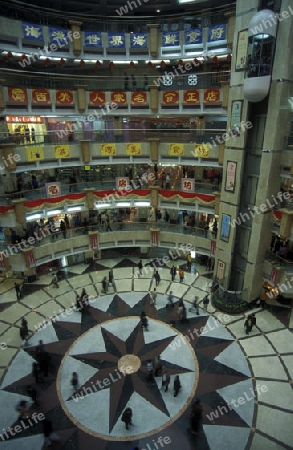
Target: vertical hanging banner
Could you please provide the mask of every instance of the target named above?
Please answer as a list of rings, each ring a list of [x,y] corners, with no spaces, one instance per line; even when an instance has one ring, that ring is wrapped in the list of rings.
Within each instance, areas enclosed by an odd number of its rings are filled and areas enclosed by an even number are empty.
[[[32,89],[32,104],[39,105],[50,105],[51,103],[50,94],[49,90],[45,89]]]
[[[66,90],[56,90],[56,105],[65,105],[65,106],[69,105],[73,105],[73,95],[72,91]]]
[[[84,32],[84,45],[87,47],[93,47],[97,48],[102,47],[102,33],[100,32]]]
[[[98,249],[98,232],[96,231],[89,231],[88,233],[89,235],[90,243],[92,250],[94,250]]]
[[[145,33],[131,33],[130,36],[130,48],[147,48],[147,34]]]
[[[221,24],[223,25],[218,25],[209,27],[208,30],[208,43],[215,42],[223,40],[226,40],[226,24]]]
[[[160,230],[158,229],[150,228],[150,234],[151,234],[150,238],[150,242],[152,247],[158,247],[159,243],[159,234]]]
[[[39,41],[41,42],[44,41],[43,34],[42,26],[25,22],[22,22],[23,38],[26,39],[30,40]]]
[[[179,35],[179,31],[175,31],[177,32],[163,32],[162,35],[162,47],[170,47],[179,46],[180,44]]]
[[[231,161],[227,161],[226,173],[225,190],[226,191],[230,192],[234,192],[235,190],[236,174],[237,166],[237,162]]]
[[[23,251],[25,259],[26,265],[28,268],[32,268],[36,266],[35,260],[33,252],[33,248],[29,248],[31,249],[23,249]]]
[[[8,98],[9,102],[14,103],[25,104],[29,103],[28,102],[27,90],[22,88],[10,87],[8,87]]]
[[[111,48],[125,48],[125,34],[123,33],[108,33],[108,47]]]
[[[101,91],[89,91],[89,104],[94,106],[105,105],[106,101],[106,96],[105,92]]]
[[[116,177],[116,190],[126,190],[129,185],[129,177]]]
[[[50,183],[45,183],[45,185],[46,193],[47,197],[56,197],[61,195],[61,182],[48,182]]]
[[[216,248],[216,242],[215,240],[211,240],[211,256],[215,256]]]
[[[185,38],[185,45],[200,44],[202,44],[202,29],[189,29],[191,30],[186,30],[184,34]]]

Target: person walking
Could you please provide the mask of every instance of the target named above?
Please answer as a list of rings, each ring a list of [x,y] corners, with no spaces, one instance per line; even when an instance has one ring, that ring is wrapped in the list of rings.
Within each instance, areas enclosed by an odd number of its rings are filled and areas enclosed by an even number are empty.
[[[173,297],[174,299],[173,293],[174,292],[170,291],[168,296],[167,298],[168,302],[166,306],[170,306],[174,307]]]
[[[191,269],[191,267],[192,259],[190,251],[187,256],[187,265],[186,270],[190,271]]]
[[[142,270],[143,266],[142,261],[141,259],[138,264],[139,274],[140,277],[142,274]]]
[[[40,371],[39,364],[37,362],[33,362],[32,367],[32,374],[35,379],[35,381],[37,384],[40,380]]]
[[[148,321],[145,311],[142,311],[140,318],[141,318],[141,325],[143,329],[144,327],[147,332],[148,330]]]
[[[184,273],[183,269],[179,269],[179,274],[180,282],[181,284],[184,280]]]
[[[66,225],[64,221],[62,220],[61,219],[60,226],[60,231],[62,232],[64,240],[65,238],[66,240],[67,235],[66,230]]]
[[[256,318],[254,312],[252,315],[251,313],[252,327],[252,329],[254,325],[256,328]]]
[[[109,280],[108,283],[110,286],[110,283],[116,293],[117,290],[116,285],[114,278],[113,269],[110,269],[108,279]]]
[[[191,433],[194,434],[198,434],[201,424],[202,420],[203,408],[199,400],[197,398],[193,403],[191,407],[190,421],[191,429]]]
[[[17,300],[20,300],[21,298],[21,289],[20,284],[19,284],[15,282],[14,285],[16,294]]]
[[[154,289],[151,293],[151,298],[152,304],[156,305],[156,301],[157,295],[156,288],[154,288]]]
[[[105,231],[107,232],[108,231],[112,231],[110,224],[111,223],[110,221],[110,217],[107,213],[106,220],[106,227]]]
[[[173,265],[170,270],[171,278],[172,283],[175,279],[176,275],[176,269],[175,265]]]
[[[167,370],[166,369],[163,373],[162,378],[162,389],[164,386],[164,392],[167,392],[168,390],[169,385],[171,380],[170,376]]]
[[[57,276],[58,275],[54,274],[52,279],[52,283],[51,284],[57,288],[59,288],[59,286]]]
[[[108,292],[108,286],[109,284],[106,276],[105,276],[102,281],[102,287],[105,294],[109,293]]]
[[[78,387],[78,376],[77,372],[73,372],[71,382],[71,384],[74,390],[77,391]]]
[[[247,336],[252,330],[253,325],[253,321],[250,314],[246,319],[244,325],[245,331]]]
[[[174,388],[174,397],[178,397],[177,396],[181,387],[180,378],[179,380],[179,375],[176,375],[174,381],[173,390]]]
[[[61,440],[59,436],[54,432],[53,433],[52,421],[46,419],[42,421],[43,425],[43,431],[45,440],[44,443],[45,447],[51,446],[52,442],[56,442]]]
[[[156,286],[158,286],[160,282],[161,279],[159,274],[157,270],[154,275],[155,280],[156,284]]]
[[[198,298],[196,295],[194,299],[193,305],[196,311],[196,314],[199,315],[200,315],[199,310],[198,302]]]
[[[128,408],[125,409],[122,415],[121,419],[125,424],[126,429],[129,430],[129,425],[133,425],[132,420],[133,412],[132,414],[132,409],[128,407]]]
[[[169,189],[168,190],[170,189],[171,180],[170,175],[168,172],[166,175],[165,185],[165,189]]]
[[[147,381],[152,381],[150,382],[154,381],[154,369],[152,360],[148,360],[146,367],[147,373]]]
[[[207,308],[209,303],[209,297],[207,293],[206,295],[203,299],[204,311],[207,312]]]
[[[22,341],[22,346],[26,345],[28,340],[29,336],[28,324],[25,318],[22,318],[21,326],[20,331],[20,336],[23,342]]]

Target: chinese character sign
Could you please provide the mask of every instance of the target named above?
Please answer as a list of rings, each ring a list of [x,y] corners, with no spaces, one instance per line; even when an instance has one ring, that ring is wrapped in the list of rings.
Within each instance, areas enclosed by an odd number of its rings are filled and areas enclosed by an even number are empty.
[[[181,178],[181,190],[185,192],[194,192],[195,186],[195,180],[191,178]]]
[[[187,105],[190,104],[190,105],[199,104],[200,100],[199,94],[199,90],[184,90],[183,99],[183,104]]]
[[[49,183],[45,183],[46,193],[47,197],[56,197],[61,195],[61,183],[59,182],[53,182]]]
[[[236,175],[237,163],[232,161],[227,161],[226,175],[225,190],[229,192],[234,192],[235,188]]]
[[[42,41],[44,40],[42,26],[34,24],[31,24],[26,22],[22,22],[22,26],[23,34],[24,39],[27,39],[37,41]]]
[[[51,103],[50,94],[49,90],[45,89],[32,89],[32,104],[45,105],[50,105]]]
[[[27,146],[29,147],[25,147],[27,156],[27,160],[28,162],[32,162],[40,160],[44,160],[44,155],[43,148],[40,146]]]
[[[9,102],[16,103],[22,103],[26,104],[28,103],[27,90],[25,89],[20,88],[8,87],[8,94]]]
[[[125,48],[125,34],[123,33],[117,34],[119,33],[108,33],[108,47],[111,48]]]
[[[73,94],[71,91],[65,90],[56,90],[56,104],[59,105],[73,105]]]
[[[220,101],[220,89],[215,88],[211,88],[209,89],[205,89],[204,92],[204,102],[207,103],[219,103]]]
[[[102,47],[102,36],[101,32],[84,32],[84,45],[87,47]]]
[[[191,29],[185,31],[185,45],[200,44],[202,44],[202,29]]]
[[[177,105],[179,101],[179,91],[163,91],[162,96],[162,104],[165,105]]]
[[[105,144],[101,144],[101,155],[104,156],[111,156],[116,155],[116,144],[114,143],[109,143]]]
[[[147,105],[147,93],[144,91],[138,91],[134,92],[131,92],[131,104],[137,106],[143,106]]]
[[[180,156],[184,154],[184,144],[178,143],[171,143],[169,147],[169,155],[172,156]]]
[[[119,106],[126,105],[127,103],[126,92],[111,92],[111,102],[115,103]]]
[[[68,43],[68,38],[67,40],[68,34],[68,30],[64,29],[49,27],[49,38],[51,43],[57,43],[58,45],[63,44],[67,45]]]
[[[32,268],[36,266],[35,261],[34,255],[32,250],[28,250],[25,252],[26,264],[28,268]]]
[[[224,23],[223,25],[219,25],[213,26],[208,28],[208,42],[216,42],[222,40],[226,40],[226,26]]]
[[[89,104],[92,105],[105,105],[106,101],[106,96],[105,92],[101,91],[89,91]]]
[[[70,153],[70,146],[68,145],[56,145],[58,146],[54,146],[55,158],[57,159],[64,158],[68,158],[71,156]]]
[[[129,185],[129,178],[127,177],[116,177],[116,189],[119,190],[125,190]]]
[[[221,232],[220,239],[225,242],[229,242],[230,226],[231,220],[231,216],[227,214],[222,214],[221,228]]]
[[[195,151],[194,153],[195,157],[201,158],[205,158],[209,157],[210,144],[195,144]]]
[[[131,33],[130,36],[130,48],[147,48],[147,34],[145,33]]]
[[[141,143],[127,143],[126,146],[126,154],[129,155],[140,155],[141,153]]]
[[[180,45],[179,36],[179,31],[175,32],[163,32],[162,35],[162,47],[178,46]]]

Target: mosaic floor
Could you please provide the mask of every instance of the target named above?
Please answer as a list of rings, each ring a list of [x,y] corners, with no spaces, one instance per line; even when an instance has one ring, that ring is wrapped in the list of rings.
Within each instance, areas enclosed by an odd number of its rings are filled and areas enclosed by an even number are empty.
[[[171,281],[169,267],[160,268],[161,281],[157,288],[157,298],[154,306],[150,293],[154,287],[153,270],[145,271],[140,278],[136,276],[138,258],[118,258],[101,259],[94,268],[81,264],[71,267],[57,289],[50,284],[52,275],[42,275],[36,283],[25,286],[25,296],[17,303],[13,280],[7,279],[0,284],[0,366],[1,376],[0,399],[0,450],[40,450],[45,448],[42,419],[33,421],[42,412],[52,425],[60,440],[51,444],[50,448],[60,450],[130,450],[136,446],[140,449],[155,450],[165,447],[171,450],[183,449],[212,450],[268,450],[293,448],[293,394],[293,353],[292,342],[293,316],[291,308],[274,307],[270,310],[255,309],[257,325],[247,337],[244,328],[244,315],[228,316],[216,311],[210,304],[205,312],[200,302],[199,316],[191,305],[195,296],[203,298],[210,280],[201,267],[197,267],[200,276],[185,272],[184,282]],[[43,340],[45,350],[50,356],[48,375],[37,383],[31,372],[39,340]],[[162,376],[157,376],[152,380],[148,379],[147,362],[158,356],[172,378],[168,391],[162,390]],[[190,408],[196,397],[204,407],[202,425],[197,435],[190,433]],[[178,322],[177,307],[166,307],[169,290],[173,291],[175,303],[182,297],[188,310],[186,323]],[[76,294],[84,287],[90,297],[90,307],[80,312],[74,310]],[[24,427],[15,406],[21,400],[28,400],[30,422]],[[22,316],[26,318],[32,333],[27,346],[22,346],[19,331]],[[108,293],[103,295],[101,281],[112,268],[117,290],[110,286]],[[133,424],[127,430],[120,417],[127,406],[133,410]],[[33,404],[27,392],[29,384],[38,391],[38,405]],[[178,374],[181,384],[179,394],[174,398],[173,381]],[[140,315],[144,310],[148,318],[148,330],[141,328]],[[73,371],[78,373],[78,384],[75,391],[70,382]]]

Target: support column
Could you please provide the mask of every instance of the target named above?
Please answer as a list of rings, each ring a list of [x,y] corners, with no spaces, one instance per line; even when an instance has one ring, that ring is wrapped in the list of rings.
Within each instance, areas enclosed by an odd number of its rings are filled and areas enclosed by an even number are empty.
[[[69,20],[69,24],[71,28],[72,34],[72,39],[73,37],[72,44],[73,53],[76,57],[80,55],[82,50],[81,31],[82,22],[73,20]]]
[[[14,148],[15,144],[11,143],[2,143],[4,144],[0,144],[0,149],[2,152],[2,157],[0,160],[0,165],[4,167],[7,171],[15,171],[17,166],[15,162],[20,160],[20,155],[15,154],[14,152]]]
[[[154,208],[157,208],[158,206],[158,192],[160,188],[159,186],[151,186],[150,189],[150,206]]]
[[[224,14],[227,18],[228,16],[227,33],[227,47],[232,49],[233,45],[234,38],[235,24],[236,17],[234,11],[230,12],[228,12]]]
[[[160,139],[158,138],[149,138],[148,140],[150,143],[150,158],[152,162],[156,163],[158,160],[158,150]]]
[[[89,163],[91,158],[89,144],[92,141],[88,140],[80,140],[81,146],[82,159],[85,164],[87,164]]]
[[[13,203],[15,210],[14,208],[15,214],[16,222],[20,224],[26,223],[26,219],[25,215],[24,204],[27,200],[25,198],[22,198],[18,199],[12,200],[12,205]]]
[[[148,88],[149,88],[150,96],[150,108],[152,112],[157,112],[158,110],[158,89],[159,87],[155,85],[149,85]]]
[[[86,203],[87,207],[89,210],[93,210],[94,208],[94,198],[93,194],[95,190],[94,188],[86,188],[84,190],[86,197]]]
[[[147,26],[149,30],[149,41],[148,39],[149,45],[149,51],[151,56],[155,58],[158,57],[159,51],[159,29],[160,25],[158,24],[148,24]]]
[[[228,108],[229,92],[229,81],[220,81],[222,90],[222,106],[225,110],[226,109]]]
[[[4,100],[4,95],[3,82],[7,81],[4,79],[0,79],[0,110],[5,110],[6,106],[5,99]]]
[[[218,145],[219,150],[218,157],[218,161],[219,165],[223,166],[224,159],[225,147],[225,143],[222,143]]]
[[[80,113],[81,113],[85,112],[87,105],[86,103],[85,92],[86,85],[75,85],[75,86],[77,93],[77,106]]]

